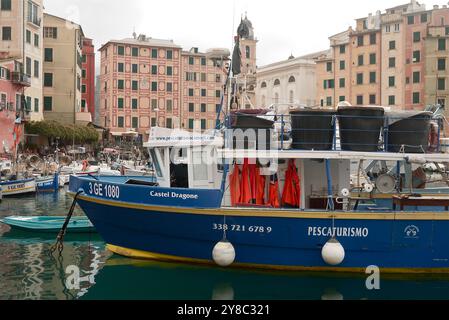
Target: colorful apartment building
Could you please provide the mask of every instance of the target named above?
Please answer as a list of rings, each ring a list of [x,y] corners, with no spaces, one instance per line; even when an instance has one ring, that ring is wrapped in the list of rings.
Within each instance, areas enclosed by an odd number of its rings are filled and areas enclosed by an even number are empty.
[[[413,0],[410,3],[387,9],[383,14],[379,11],[374,15],[356,20],[356,27],[330,37],[330,50],[317,61],[317,98],[321,106],[335,107],[340,101],[347,101],[354,105],[381,105],[404,110],[422,110],[426,105],[438,103],[446,105],[449,89],[446,85],[446,58],[448,54],[446,44],[449,33],[449,10],[446,6],[440,7],[434,6],[432,10],[426,10],[425,6]]]
[[[224,77],[223,69],[217,66],[195,47],[187,52],[170,40],[155,39],[140,35],[129,39],[119,40],[112,40],[101,47],[100,103],[99,107],[100,117],[100,125],[108,128],[113,136],[118,136],[129,133],[135,132],[143,137],[147,137],[149,129],[155,126],[171,128],[182,128],[188,130],[204,130],[214,128],[215,124],[217,106],[221,100]]]
[[[0,61],[6,62],[6,66],[2,64],[4,70],[9,70],[10,74],[10,78],[7,82],[5,90],[5,78],[1,79],[4,83],[0,92],[5,103],[10,106],[15,106],[16,109],[22,108],[26,111],[22,120],[38,121],[43,119],[42,83],[43,79],[42,74],[42,65],[43,47],[42,43],[43,33],[42,21],[43,13],[43,0],[2,0],[0,3]],[[15,86],[11,87],[9,81],[13,82]],[[12,60],[16,62],[7,62]]]
[[[82,55],[81,86],[81,112],[83,113],[87,111],[91,114],[91,119],[95,120],[96,116],[95,99],[95,83],[96,79],[95,60],[95,52],[94,47],[93,40],[88,38],[83,38]]]
[[[44,63],[43,67],[44,71],[43,91],[44,113],[45,120],[54,120],[66,124],[86,124],[92,121],[90,114],[87,110],[82,111],[81,77],[82,79],[82,52],[84,33],[80,25],[62,18],[48,14],[44,14]]]

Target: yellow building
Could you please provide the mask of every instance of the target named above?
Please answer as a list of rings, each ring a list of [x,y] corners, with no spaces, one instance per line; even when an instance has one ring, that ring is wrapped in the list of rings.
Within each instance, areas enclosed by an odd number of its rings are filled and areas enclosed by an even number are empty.
[[[85,112],[81,112],[81,105],[82,49],[84,34],[81,26],[73,22],[48,14],[44,14],[44,59],[43,92],[44,116],[46,120],[55,120],[62,123],[69,124],[91,122],[90,113]]]

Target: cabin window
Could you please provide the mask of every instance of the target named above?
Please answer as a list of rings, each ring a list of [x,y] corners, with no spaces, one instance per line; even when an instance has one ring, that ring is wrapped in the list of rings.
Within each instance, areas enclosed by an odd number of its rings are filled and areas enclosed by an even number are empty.
[[[192,152],[193,162],[192,168],[193,172],[193,175],[194,181],[207,181],[208,179],[208,171],[206,165],[203,161],[208,155],[206,151],[194,151]]]
[[[154,149],[150,149],[150,151],[149,151],[151,156],[154,168],[158,177],[162,177],[162,171],[160,165],[160,164],[157,157]]]

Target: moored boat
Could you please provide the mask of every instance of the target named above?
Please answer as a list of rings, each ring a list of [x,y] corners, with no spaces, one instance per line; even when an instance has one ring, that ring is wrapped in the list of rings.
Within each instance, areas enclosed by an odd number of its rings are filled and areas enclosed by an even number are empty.
[[[10,226],[11,228],[16,229],[29,231],[36,232],[51,233],[55,233],[59,232],[63,225],[67,217],[61,216],[37,216],[31,217],[11,216],[1,219],[0,222],[1,222]],[[67,226],[67,230],[71,233],[86,233],[95,231],[95,230],[91,222],[85,217],[73,217]]]
[[[34,193],[36,190],[36,181],[33,177],[29,179],[13,180],[3,181],[5,182],[0,182],[0,186],[4,197],[21,195],[24,194]]]

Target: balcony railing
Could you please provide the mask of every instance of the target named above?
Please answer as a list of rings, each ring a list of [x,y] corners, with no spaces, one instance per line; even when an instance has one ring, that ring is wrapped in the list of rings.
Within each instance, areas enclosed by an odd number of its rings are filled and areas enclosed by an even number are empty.
[[[13,83],[16,84],[28,87],[32,86],[31,85],[31,77],[21,72],[12,72],[12,78],[11,78]]]

